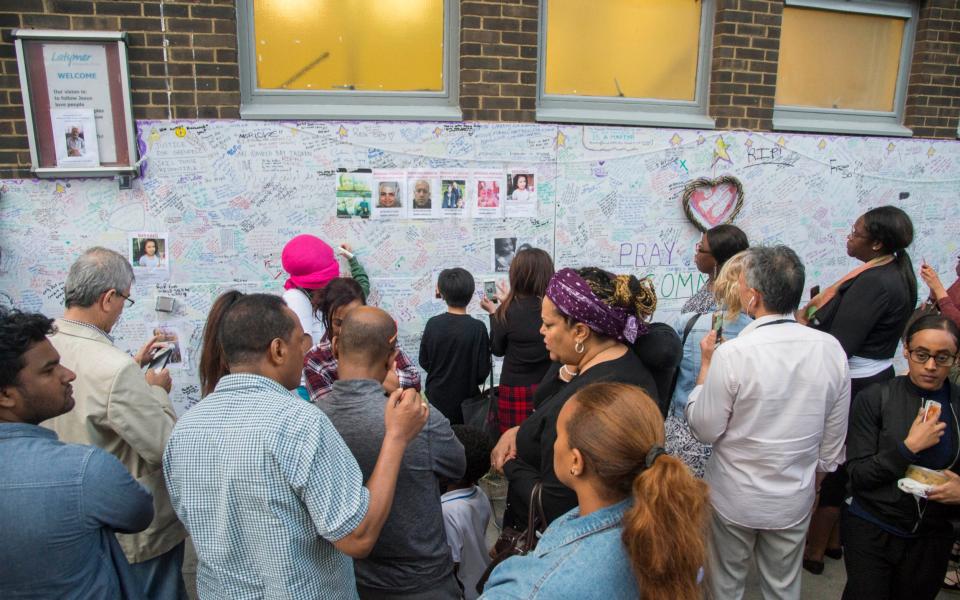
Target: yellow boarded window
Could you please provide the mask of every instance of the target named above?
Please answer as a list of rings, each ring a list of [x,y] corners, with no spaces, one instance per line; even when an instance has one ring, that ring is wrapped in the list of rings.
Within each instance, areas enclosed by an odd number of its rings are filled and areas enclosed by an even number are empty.
[[[254,0],[254,29],[257,88],[325,91],[352,90],[372,92],[426,91],[437,92],[444,90],[443,74],[444,0]]]
[[[548,94],[586,96],[604,96],[689,101],[695,100],[702,3],[698,0],[548,0],[547,9],[544,93]]]
[[[783,17],[777,81],[776,102],[777,106],[790,106],[892,112],[894,107],[901,53],[907,20],[901,17],[851,13],[795,7],[785,7]]]

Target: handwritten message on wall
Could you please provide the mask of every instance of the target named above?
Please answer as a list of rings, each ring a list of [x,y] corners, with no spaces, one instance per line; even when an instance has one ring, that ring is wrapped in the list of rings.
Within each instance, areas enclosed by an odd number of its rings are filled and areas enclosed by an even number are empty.
[[[894,203],[913,217],[917,236],[910,251],[917,265],[923,256],[949,285],[960,241],[960,219],[955,215],[960,187],[960,143],[940,141],[561,125],[206,121],[138,123],[145,173],[126,191],[111,180],[3,181],[0,202],[0,302],[56,316],[62,315],[63,283],[69,265],[84,248],[99,244],[127,254],[132,232],[164,231],[164,280],[141,277],[132,291],[137,305],[127,309],[115,330],[119,346],[134,351],[159,326],[175,327],[185,348],[185,364],[175,372],[174,398],[179,411],[200,399],[196,367],[204,319],[214,297],[228,289],[280,293],[285,278],[279,261],[283,243],[299,233],[312,233],[335,245],[347,241],[372,277],[371,303],[385,308],[400,322],[402,346],[415,358],[424,321],[444,308],[434,297],[435,278],[440,269],[459,265],[471,271],[479,281],[506,276],[494,271],[494,239],[514,238],[549,250],[559,266],[599,266],[615,272],[653,277],[661,301],[655,319],[673,323],[682,303],[706,283],[692,261],[700,233],[687,220],[680,203],[686,182],[732,174],[744,185],[744,207],[735,220],[756,244],[785,243],[795,248],[807,266],[807,285],[828,285],[856,264],[845,252],[845,237],[857,216],[871,207]],[[468,209],[433,218],[337,218],[337,175],[345,170],[388,171],[391,180],[415,175],[434,174],[437,181],[463,178],[469,190],[472,172],[498,183],[506,202],[508,186],[497,174],[535,173],[536,215],[473,218]],[[176,299],[172,314],[154,311],[158,295]],[[470,312],[481,314],[475,301]]]

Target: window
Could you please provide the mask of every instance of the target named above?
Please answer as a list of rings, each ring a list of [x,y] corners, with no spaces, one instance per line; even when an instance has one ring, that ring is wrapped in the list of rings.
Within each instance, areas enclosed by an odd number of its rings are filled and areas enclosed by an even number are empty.
[[[901,124],[915,22],[914,6],[905,2],[863,2],[828,0],[788,0],[783,15],[774,116],[775,129],[806,131],[826,131],[838,133],[910,136],[912,132]]]
[[[581,0],[541,0],[537,119],[543,121],[583,122],[694,127],[713,127],[713,121],[706,114],[707,89],[713,17],[713,0],[606,0],[589,4],[588,11]]]
[[[241,116],[245,118],[427,119],[456,120],[462,118],[458,103],[459,16],[458,0],[237,0],[241,79]]]

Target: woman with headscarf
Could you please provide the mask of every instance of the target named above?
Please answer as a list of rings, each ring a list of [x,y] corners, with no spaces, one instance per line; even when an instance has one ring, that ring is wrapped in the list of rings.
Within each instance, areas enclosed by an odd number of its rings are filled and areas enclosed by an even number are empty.
[[[339,276],[340,268],[332,248],[321,239],[309,234],[302,234],[293,238],[284,246],[281,257],[282,266],[288,277],[284,285],[285,290],[282,296],[287,305],[298,317],[303,330],[311,339],[310,343],[311,347],[319,342],[323,336],[324,328],[319,311],[321,296],[320,292],[331,280]],[[349,263],[352,277],[359,283],[365,295],[369,294],[369,280],[365,271],[356,258],[349,254]],[[305,400],[310,400],[303,377],[296,392]],[[350,254],[351,248],[346,244],[341,244],[341,248]]]
[[[656,295],[651,282],[624,275],[618,276],[597,268],[589,267],[576,270],[568,268],[558,271],[551,279],[542,302],[541,315],[543,323],[541,330],[547,350],[554,362],[537,389],[534,398],[535,412],[520,425],[503,433],[491,456],[494,468],[503,471],[509,483],[504,525],[523,530],[526,526],[529,499],[536,483],[542,483],[541,499],[547,523],[578,505],[576,494],[559,480],[553,470],[554,443],[557,437],[557,418],[566,401],[578,390],[590,383],[605,381],[638,385],[653,397],[657,394],[656,384],[647,367],[631,349],[637,338],[648,331],[647,321],[656,308]]]

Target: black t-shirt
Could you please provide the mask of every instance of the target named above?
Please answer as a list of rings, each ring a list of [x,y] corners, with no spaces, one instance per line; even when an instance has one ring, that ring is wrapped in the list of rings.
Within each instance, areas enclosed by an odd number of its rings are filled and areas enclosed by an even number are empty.
[[[595,365],[567,384],[558,378],[560,363],[553,363],[534,395],[535,411],[520,426],[517,436],[517,458],[506,463],[504,468],[509,484],[504,524],[522,529],[526,527],[529,498],[536,481],[542,481],[541,501],[548,523],[578,505],[576,494],[558,480],[553,469],[553,449],[557,436],[556,426],[559,413],[566,401],[579,389],[591,383],[604,381],[632,384],[642,388],[656,401],[657,389],[653,378],[644,364],[629,348],[622,357]]]
[[[445,313],[431,318],[427,323],[421,340],[419,364],[427,373],[424,389],[429,402],[436,407],[454,424],[463,424],[461,405],[463,401],[480,393],[478,386],[486,379],[490,371],[489,338],[485,324],[469,315]]]
[[[540,330],[542,324],[540,299],[536,297],[513,298],[506,312],[506,318],[502,321],[495,315],[490,315],[491,335],[491,347],[493,355],[505,357],[499,383],[508,386],[528,386],[540,383],[551,364]]]

